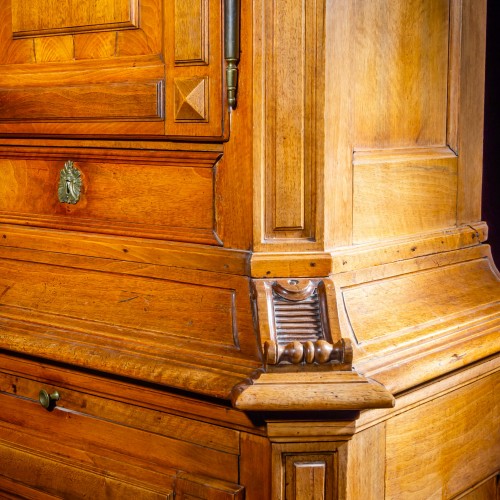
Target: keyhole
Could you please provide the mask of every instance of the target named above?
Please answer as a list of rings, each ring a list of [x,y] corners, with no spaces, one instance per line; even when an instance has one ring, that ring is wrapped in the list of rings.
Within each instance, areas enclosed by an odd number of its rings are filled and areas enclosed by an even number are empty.
[[[69,195],[71,191],[70,188],[70,180],[68,179],[66,179],[66,194]]]

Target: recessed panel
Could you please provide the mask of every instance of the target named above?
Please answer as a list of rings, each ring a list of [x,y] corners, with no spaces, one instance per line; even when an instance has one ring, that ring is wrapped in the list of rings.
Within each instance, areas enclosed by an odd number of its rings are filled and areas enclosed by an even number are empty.
[[[453,227],[456,225],[457,179],[457,157],[446,147],[435,151],[427,150],[408,150],[355,154],[353,169],[353,244],[372,242]]]
[[[264,140],[261,162],[264,174],[264,211],[264,239],[299,239],[306,243],[316,238],[316,200],[314,194],[316,183],[316,171],[321,161],[320,144],[322,137],[322,109],[323,103],[321,93],[324,66],[322,62],[324,13],[321,2],[287,0],[282,2],[262,2],[263,33],[256,36],[262,38],[261,50],[266,54],[263,67],[262,109],[261,136]]]
[[[446,145],[446,135],[449,34],[449,0],[353,0],[355,12],[355,33],[353,37],[352,67],[354,74],[351,82],[355,98],[354,114],[355,120],[354,147],[373,148]],[[335,66],[335,60],[327,63]]]
[[[209,11],[208,6],[208,0],[175,0],[175,63],[191,65],[196,64],[208,64],[208,29],[209,25],[208,18]]]
[[[14,121],[24,122],[37,121],[74,121],[78,120],[93,121],[117,119],[127,121],[155,121],[162,120],[164,103],[162,80],[151,82],[109,83],[84,85],[40,87],[0,90],[0,118],[1,122]]]

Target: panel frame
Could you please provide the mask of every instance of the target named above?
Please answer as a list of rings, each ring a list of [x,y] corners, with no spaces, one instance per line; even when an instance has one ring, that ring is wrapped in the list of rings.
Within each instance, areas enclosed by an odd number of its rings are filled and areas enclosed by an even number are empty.
[[[324,0],[302,3],[292,9],[295,13],[295,24],[302,30],[296,36],[294,27],[280,24],[285,11],[290,15],[291,5],[279,5],[277,1],[267,2],[255,1],[254,38],[254,54],[268,54],[254,59],[254,104],[253,111],[255,119],[254,134],[254,160],[255,220],[254,243],[258,251],[272,247],[273,251],[285,248],[317,249],[322,247],[322,202],[323,198],[322,179],[323,164],[324,34]],[[297,37],[306,52],[299,68],[286,62],[293,59],[294,52],[287,53]],[[290,124],[288,120],[279,119],[292,113],[294,122]],[[296,98],[294,92],[297,88],[301,91]]]

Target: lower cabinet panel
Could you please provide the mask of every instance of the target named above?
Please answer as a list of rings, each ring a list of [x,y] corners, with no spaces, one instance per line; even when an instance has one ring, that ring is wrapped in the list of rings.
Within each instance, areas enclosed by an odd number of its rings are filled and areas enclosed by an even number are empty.
[[[0,373],[0,498],[16,498],[115,499],[168,499],[175,498],[242,499],[243,488],[238,485],[239,433],[210,423],[187,418],[149,407],[117,401],[110,397],[88,394],[71,389],[71,373],[67,372],[57,386],[11,373]],[[57,392],[59,398],[46,409],[37,400],[37,388],[44,389],[50,394]],[[98,387],[91,387],[89,391],[98,391]]]
[[[500,475],[495,475],[487,480],[472,488],[463,494],[456,498],[456,500],[496,500],[500,499]]]
[[[409,410],[388,420],[386,426],[386,499],[448,499],[458,497],[474,485],[494,474],[500,469],[500,373],[497,372]]]

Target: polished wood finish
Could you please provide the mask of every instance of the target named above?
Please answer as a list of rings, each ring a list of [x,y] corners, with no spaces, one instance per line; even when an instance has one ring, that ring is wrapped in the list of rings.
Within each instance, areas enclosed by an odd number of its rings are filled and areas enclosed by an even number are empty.
[[[486,0],[165,0],[4,1],[0,5],[0,492],[1,498],[143,498],[227,500],[499,499],[500,276],[487,245],[488,228],[480,213],[485,24]],[[226,68],[237,72],[236,103],[228,99]],[[225,53],[231,42],[242,47],[235,60]],[[233,9],[239,9],[238,25],[228,26]],[[224,40],[239,30],[239,40]]]
[[[488,378],[484,378],[416,408],[411,409],[387,421],[386,428],[387,449],[386,462],[386,498],[408,497],[418,491],[422,498],[452,498],[465,490],[474,482],[473,477],[486,478],[497,471],[500,452],[498,398],[499,376],[498,372]],[[465,404],[473,399],[475,404]],[[446,419],[447,425],[439,425]],[[419,422],[419,426],[414,425],[415,420]],[[436,448],[440,450],[439,454],[435,453]],[[420,471],[418,475],[414,475],[416,470]]]
[[[355,152],[353,162],[353,244],[365,243],[407,234],[420,233],[451,227],[456,224],[457,187],[457,156],[448,148],[426,149],[422,148],[417,150],[412,149],[369,152]]]
[[[59,203],[56,196],[60,173],[69,152],[48,152],[46,156],[40,151],[6,149],[5,153],[11,158],[0,163],[3,178],[7,181],[1,188],[0,216],[4,222],[24,223],[37,226],[156,238],[214,244],[220,244],[214,223],[215,202],[214,197],[214,167],[220,155],[216,153],[176,153],[151,156],[147,158],[127,155],[122,152],[93,151],[90,157],[86,157],[84,152],[75,150],[72,157],[76,168],[80,171],[83,183],[82,194],[78,203],[73,205]]]
[[[77,3],[73,0],[62,5],[55,1],[51,0],[45,4],[47,11],[52,12],[58,11],[59,16],[48,16],[41,12],[37,0],[29,0],[21,2],[12,2],[12,28],[14,37],[18,38],[24,36],[45,35],[77,31],[107,29],[116,27],[127,28],[138,27],[138,0],[106,0],[96,10],[90,1],[86,1]]]
[[[221,31],[221,3],[216,1],[186,3],[166,2],[165,6],[158,0],[105,0],[96,7],[95,2],[67,2],[60,7],[54,2],[40,4],[38,0],[23,2],[9,0],[0,7],[1,30],[0,35],[1,99],[5,103],[0,109],[0,133],[20,133],[33,135],[124,136],[173,136],[219,138],[227,134],[225,122],[228,118],[221,101],[223,86]]]

